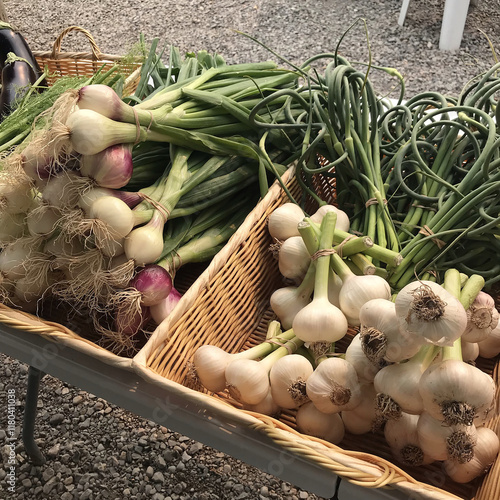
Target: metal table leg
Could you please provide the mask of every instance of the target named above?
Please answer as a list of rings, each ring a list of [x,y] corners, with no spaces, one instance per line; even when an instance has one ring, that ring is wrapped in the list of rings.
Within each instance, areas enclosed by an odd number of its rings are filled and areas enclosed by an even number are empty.
[[[47,461],[36,443],[34,437],[34,431],[39,388],[39,384],[45,373],[31,366],[30,365],[28,373],[27,388],[25,403],[23,423],[22,438],[24,444],[25,450],[31,461],[35,465],[42,465]]]

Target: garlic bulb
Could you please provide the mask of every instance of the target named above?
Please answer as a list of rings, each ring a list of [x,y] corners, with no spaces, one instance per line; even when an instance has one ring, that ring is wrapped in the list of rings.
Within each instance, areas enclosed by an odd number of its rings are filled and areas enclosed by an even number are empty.
[[[464,425],[460,424],[452,425],[443,425],[443,422],[435,419],[425,411],[418,417],[417,430],[419,442],[423,452],[431,458],[435,460],[451,460],[455,462],[464,463],[472,460],[477,439],[477,433],[475,425]]]
[[[276,361],[272,367],[269,374],[272,397],[276,404],[282,408],[292,409],[297,408],[309,401],[306,391],[306,381],[313,372],[313,368],[310,362],[304,356],[297,354],[290,354]]]
[[[390,420],[385,424],[384,431],[385,438],[395,458],[404,465],[411,466],[419,466],[431,463],[435,460],[425,454],[420,444],[417,428],[419,416],[403,413],[401,417],[397,420]]]
[[[271,236],[278,240],[283,241],[293,236],[300,236],[297,227],[298,223],[306,216],[299,206],[293,203],[285,203],[278,207],[269,215],[268,222],[268,229]]]
[[[376,391],[372,382],[360,381],[361,398],[361,402],[355,409],[342,411],[342,417],[346,430],[352,434],[361,434],[375,430],[377,426],[378,416],[376,406]]]
[[[320,412],[310,401],[301,406],[297,412],[296,417],[296,423],[298,428],[301,433],[312,436],[337,444],[341,442],[345,433],[344,424],[341,417],[338,413],[328,414]]]
[[[321,206],[310,218],[314,223],[320,224],[324,216],[328,212],[335,212],[337,216],[336,229],[348,232],[350,228],[350,223],[348,215],[343,211],[336,207],[335,206],[326,204]]]
[[[292,236],[285,240],[282,244],[279,250],[278,264],[280,272],[284,277],[294,280],[299,281],[303,280],[309,267],[311,260],[310,255],[301,236]]]
[[[373,275],[367,275],[359,276],[352,274],[346,278],[341,275],[343,283],[339,296],[340,307],[342,311],[350,320],[350,326],[356,326],[360,324],[359,315],[360,310],[363,305],[370,300],[377,298],[389,300],[391,296],[391,292],[390,287],[386,280],[379,276]]]
[[[309,398],[313,402],[317,409],[325,413],[334,413],[347,410],[351,410],[357,407],[361,402],[362,398],[360,384],[354,367],[349,363],[341,358],[332,357],[326,359],[320,363],[309,377],[306,384],[306,391]]]
[[[243,409],[248,410],[253,412],[271,416],[271,417],[278,418],[281,412],[281,408],[277,405],[273,398],[270,389],[265,398],[257,404],[253,405],[247,404],[243,404]]]
[[[469,363],[475,361],[479,355],[479,344],[476,342],[468,342],[464,341],[462,336],[461,343],[463,362]]]
[[[484,340],[478,343],[479,351],[479,356],[490,359],[496,357],[500,352],[500,322],[491,332],[489,336]]]
[[[372,360],[368,359],[362,348],[360,334],[358,333],[352,338],[351,342],[347,348],[345,354],[345,360],[352,364],[355,369],[359,379],[365,381],[373,381],[376,374],[386,364],[383,360],[380,364],[374,364]]]
[[[445,472],[450,476],[453,481],[460,483],[466,483],[472,481],[473,479],[486,473],[498,456],[500,444],[498,436],[493,430],[486,427],[479,427],[477,430],[477,442],[474,451],[474,457],[469,461],[461,464],[451,460],[444,460],[444,466]]]
[[[423,342],[421,338],[409,335],[401,329],[397,317],[394,303],[386,299],[372,299],[365,303],[361,308],[359,312],[359,319],[361,324],[360,333],[362,347],[367,357],[377,364],[384,360],[388,362],[398,362],[412,357],[418,352]]]
[[[297,287],[290,286],[281,288],[274,291],[270,298],[270,304],[273,311],[279,319],[283,328],[286,330],[291,329],[293,320],[296,314],[311,301],[311,297],[314,287],[314,282],[315,266],[312,262],[301,284]]]
[[[396,313],[403,329],[414,335],[419,336],[431,343],[441,346],[451,346],[464,332],[467,322],[466,312],[460,301],[438,284],[430,281],[416,281],[407,285],[398,293],[395,301]]]
[[[494,299],[488,294],[482,291],[480,291],[467,311],[467,323],[462,339],[468,342],[479,342],[486,339],[494,328],[499,324],[499,314],[496,308]]]
[[[458,359],[447,359],[444,355],[442,360],[429,366],[420,378],[419,389],[426,411],[432,416],[448,425],[459,424],[472,425],[473,423],[482,424],[488,417],[494,405],[495,391],[495,384],[491,376],[473,366]]]

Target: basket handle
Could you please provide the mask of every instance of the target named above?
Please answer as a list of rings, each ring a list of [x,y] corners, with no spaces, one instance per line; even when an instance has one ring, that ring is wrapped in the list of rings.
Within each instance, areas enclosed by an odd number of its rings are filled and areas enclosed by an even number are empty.
[[[102,54],[90,32],[85,29],[78,26],[69,26],[61,32],[61,33],[57,38],[54,43],[51,55],[51,58],[56,59],[60,53],[61,49],[61,45],[64,37],[71,32],[75,32],[74,31],[83,33],[87,38],[91,46],[93,60],[100,60]]]

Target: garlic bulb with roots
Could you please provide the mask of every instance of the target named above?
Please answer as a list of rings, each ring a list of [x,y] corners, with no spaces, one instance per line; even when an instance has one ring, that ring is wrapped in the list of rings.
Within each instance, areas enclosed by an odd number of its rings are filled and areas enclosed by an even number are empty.
[[[368,301],[360,308],[359,315],[359,319],[361,324],[360,331],[360,335],[362,347],[367,357],[377,364],[384,360],[388,362],[399,362],[410,358],[418,352],[424,341],[419,337],[409,335],[401,328],[396,314],[395,305],[392,301],[385,299],[380,299],[376,298]]]
[[[478,358],[479,354],[479,344],[476,342],[465,342],[461,337],[461,345],[463,361],[467,363],[473,362]]]
[[[486,339],[491,332],[499,324],[499,314],[496,308],[494,299],[487,293],[480,291],[473,302],[467,310],[467,324],[465,330],[462,335],[462,340],[469,342],[479,342]]]
[[[458,483],[467,483],[484,474],[488,471],[496,459],[499,453],[500,443],[499,438],[495,432],[491,429],[486,427],[479,427],[477,430],[477,441],[474,450],[474,457],[469,462],[461,463],[451,460],[445,460],[443,464],[445,471],[452,480]]]
[[[424,454],[435,460],[451,460],[456,462],[463,463],[470,461],[474,455],[474,450],[477,440],[477,431],[475,425],[465,425],[461,424],[447,425],[443,425],[443,422],[434,418],[425,411],[418,417],[417,432],[420,445]]]
[[[435,347],[431,345],[424,345],[416,355],[406,362],[388,365],[383,368],[375,375],[374,382],[374,386],[377,392],[377,398],[378,412],[381,419],[385,420],[398,419],[402,412],[413,414],[420,414],[425,408],[424,402],[420,394],[420,381],[422,374],[431,363],[436,355]]]
[[[298,428],[301,433],[319,438],[334,444],[339,444],[344,437],[345,433],[344,423],[341,417],[338,413],[327,414],[320,411],[316,408],[312,402],[307,402],[298,409],[296,416],[296,423]]]
[[[306,391],[309,398],[313,402],[317,409],[325,413],[334,413],[354,409],[361,403],[362,395],[359,381],[355,369],[350,363],[339,357],[330,357],[320,362],[314,371],[309,377],[306,384]]]
[[[431,281],[415,281],[402,288],[397,295],[395,302],[396,312],[402,328],[414,335],[420,337],[431,343],[441,346],[450,346],[464,333],[467,322],[467,314],[459,300],[440,285]]]
[[[294,203],[285,203],[277,208],[268,216],[268,231],[272,237],[280,241],[284,241],[293,236],[300,236],[299,232],[297,228],[299,222],[301,222],[305,215],[301,208]]]
[[[291,354],[281,358],[272,365],[269,375],[272,397],[276,404],[283,408],[288,409],[298,408],[305,403],[309,401],[306,391],[306,381],[314,370],[309,360],[299,354]]]
[[[426,454],[422,449],[417,431],[417,427],[419,419],[419,415],[412,415],[404,412],[399,420],[390,420],[385,424],[384,431],[385,438],[394,456],[398,461],[407,466],[419,466],[431,463],[435,460]]]
[[[442,360],[429,366],[420,379],[419,390],[426,411],[432,416],[447,425],[460,424],[471,425],[475,423],[480,426],[489,418],[495,402],[495,383],[492,377],[478,368],[453,357],[444,352]]]
[[[299,282],[304,278],[310,264],[311,260],[309,253],[301,236],[292,236],[283,242],[280,247],[278,257],[278,265],[280,273],[285,277]]]
[[[323,218],[326,213],[331,211],[335,212],[337,216],[336,229],[348,232],[350,228],[350,221],[348,215],[342,210],[332,205],[326,204],[318,208],[318,210],[309,218],[314,222],[320,224]]]
[[[360,334],[358,333],[352,338],[350,343],[345,352],[345,360],[352,364],[355,369],[359,379],[365,381],[373,381],[378,371],[388,363],[382,360],[379,364],[376,364],[366,356],[362,348]]]

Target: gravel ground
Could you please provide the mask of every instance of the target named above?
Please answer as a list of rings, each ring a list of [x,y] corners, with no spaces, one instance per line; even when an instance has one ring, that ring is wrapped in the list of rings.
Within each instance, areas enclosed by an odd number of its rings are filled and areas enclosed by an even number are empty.
[[[350,2],[335,0],[239,0],[184,0],[157,2],[124,0],[118,3],[105,0],[15,0],[4,2],[10,22],[21,30],[34,50],[49,50],[58,33],[74,23],[89,30],[104,53],[125,54],[143,32],[148,41],[156,37],[185,51],[204,49],[222,54],[229,63],[273,59],[271,54],[234,30],[239,30],[252,35],[294,63],[300,63],[313,54],[333,51],[343,32],[358,18],[366,18],[374,64],[396,67],[406,78],[407,97],[427,89],[456,95],[468,80],[491,65],[494,57],[485,34],[500,53],[500,5],[498,0],[480,0],[469,12],[461,49],[455,52],[440,52],[438,46],[444,0],[411,1],[404,28],[397,24],[401,0],[357,0]],[[319,498],[234,459],[121,409],[47,375],[40,390],[36,438],[48,460],[44,467],[29,465],[21,443],[17,449],[17,484],[15,494],[6,490],[7,461],[0,470],[0,498],[77,500],[94,499],[268,499],[312,499]],[[5,407],[9,387],[16,388],[17,415],[21,415],[28,366],[0,354],[0,400]],[[368,53],[363,27],[360,23],[345,38],[340,51],[350,60],[367,61]],[[87,51],[87,45],[80,35],[69,35],[63,45],[63,50]],[[374,71],[370,76],[380,92],[390,92],[393,82]],[[7,455],[6,412],[0,418],[0,446]]]

